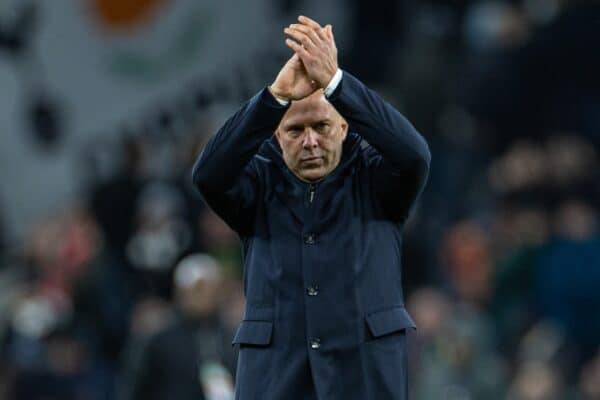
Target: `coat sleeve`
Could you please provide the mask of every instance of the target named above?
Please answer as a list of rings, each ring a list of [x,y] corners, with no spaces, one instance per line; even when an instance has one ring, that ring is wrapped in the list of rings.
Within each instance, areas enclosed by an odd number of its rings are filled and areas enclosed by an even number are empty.
[[[428,176],[431,155],[426,141],[403,115],[353,76],[345,72],[339,85],[328,99],[343,117],[347,120],[351,128],[362,136],[370,146],[366,150],[373,191],[381,203],[387,216],[395,221],[400,222],[406,219],[412,206],[424,187]]]
[[[195,186],[200,192],[205,202],[232,228],[242,235],[251,225],[260,185],[260,178],[257,170],[252,167],[251,160],[257,152],[261,144],[273,134],[288,107],[279,104],[265,87],[227,120],[214,137],[209,140],[193,166],[192,179]]]

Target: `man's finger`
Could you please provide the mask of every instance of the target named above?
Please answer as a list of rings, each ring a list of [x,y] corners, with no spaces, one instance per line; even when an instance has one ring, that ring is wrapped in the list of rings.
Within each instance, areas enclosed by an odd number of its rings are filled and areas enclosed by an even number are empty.
[[[298,19],[301,23],[302,25],[300,26],[305,26],[311,29],[316,32],[319,38],[323,40],[327,40],[327,36],[325,32],[324,33],[324,28],[320,26],[317,22],[307,17],[303,16],[299,16]]]
[[[314,35],[316,36],[318,31],[323,30],[321,29],[314,29],[308,26],[301,24],[291,24],[288,28],[292,29],[296,29],[305,33],[308,35]]]
[[[305,16],[301,15],[298,17],[298,21],[314,29],[321,29],[322,27],[315,21]]]
[[[327,25],[325,29],[326,33],[334,48],[336,47],[335,40],[332,29],[332,27],[331,25]]]
[[[289,38],[285,40],[286,45],[292,49],[298,56],[302,60],[306,59],[307,58],[311,56],[305,48]]]
[[[324,38],[317,34],[323,30],[321,29],[313,29],[305,25],[301,24],[292,24],[288,27],[291,29],[296,29],[301,31],[309,36],[313,41],[316,44]]]
[[[321,40],[325,41],[329,41],[330,39],[325,28],[320,28],[322,29],[315,30],[315,31]]]
[[[301,32],[305,34],[312,42],[315,46],[319,46],[322,42],[322,38],[318,36],[315,30],[303,25],[297,24],[292,24],[287,28],[283,30],[287,33],[286,30],[296,30]]]
[[[316,46],[308,35],[298,30],[294,29],[286,28],[284,31],[285,33],[297,42],[302,44],[305,48],[310,50],[314,48]]]

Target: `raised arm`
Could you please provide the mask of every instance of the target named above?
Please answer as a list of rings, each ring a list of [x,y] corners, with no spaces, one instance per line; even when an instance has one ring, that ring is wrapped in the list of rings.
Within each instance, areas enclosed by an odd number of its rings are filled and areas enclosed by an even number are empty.
[[[259,187],[259,179],[249,162],[253,157],[262,143],[271,136],[279,121],[285,112],[286,107],[280,105],[265,88],[251,99],[232,116],[227,121],[209,141],[194,164],[192,171],[193,182],[207,204],[233,229],[240,233],[246,231],[249,226]]]
[[[398,221],[406,219],[413,204],[424,187],[428,174],[431,156],[427,143],[403,115],[349,73],[345,72],[342,80],[329,99],[336,109],[349,123],[352,129],[360,134],[372,147],[366,150],[369,154],[369,165],[372,175],[373,188],[384,206],[389,216]]]
[[[212,194],[222,193],[232,188],[262,143],[271,136],[285,112],[287,108],[278,103],[265,88],[251,99],[226,121],[216,134],[210,139],[194,164],[192,172],[193,182],[202,194],[210,198]]]
[[[325,93],[331,103],[348,122],[351,128],[362,136],[373,147],[367,150],[369,166],[372,176],[373,188],[389,217],[398,221],[405,220],[411,207],[423,188],[427,177],[431,158],[428,146],[424,139],[404,117],[394,108],[350,74],[344,72],[341,79],[332,93]],[[305,66],[309,77],[322,88],[338,74],[337,52],[331,26],[322,27],[311,19],[301,16],[298,24],[292,24],[284,32],[294,40],[287,39],[286,44],[296,52]]]
[[[294,54],[282,68],[272,85],[262,90],[236,112],[209,141],[193,166],[192,173],[193,182],[209,206],[235,230],[241,233],[248,227],[252,217],[260,180],[249,162],[257,152],[262,143],[272,135],[286,111],[290,101],[306,97],[317,89],[313,82],[307,77],[306,72],[298,56]]]

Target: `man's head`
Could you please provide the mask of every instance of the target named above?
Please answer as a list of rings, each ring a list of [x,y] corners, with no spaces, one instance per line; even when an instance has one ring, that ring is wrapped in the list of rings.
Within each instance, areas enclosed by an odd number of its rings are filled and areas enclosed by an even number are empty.
[[[191,317],[207,317],[215,314],[222,300],[223,277],[221,267],[215,259],[209,255],[201,253],[195,253],[187,256],[180,261],[176,267],[174,273],[174,282],[177,304],[186,316]]]
[[[318,90],[310,96],[298,101],[293,101],[290,107],[282,119],[276,131],[276,136],[282,150],[284,160],[289,169],[302,180],[309,182],[318,181],[330,173],[340,162],[342,151],[342,144],[347,134],[348,124],[332,105],[325,98],[322,91]]]

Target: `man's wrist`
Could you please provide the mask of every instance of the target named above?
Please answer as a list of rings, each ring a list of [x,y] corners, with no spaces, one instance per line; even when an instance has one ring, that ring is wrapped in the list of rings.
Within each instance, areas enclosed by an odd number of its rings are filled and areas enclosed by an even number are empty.
[[[283,106],[287,106],[290,102],[289,99],[287,99],[278,94],[277,91],[272,88],[273,87],[269,85],[267,88],[268,90],[277,102]]]
[[[326,87],[325,87],[323,91],[326,98],[329,98],[338,86],[343,76],[343,72],[339,67],[336,72]]]

